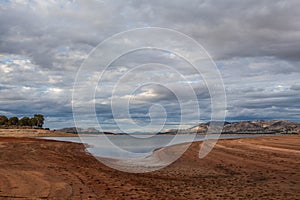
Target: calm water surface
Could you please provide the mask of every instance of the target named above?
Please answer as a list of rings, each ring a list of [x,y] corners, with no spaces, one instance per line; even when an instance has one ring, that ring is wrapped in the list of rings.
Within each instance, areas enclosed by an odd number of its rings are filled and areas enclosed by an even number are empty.
[[[182,143],[196,141],[203,141],[206,136],[200,135],[195,136],[191,135],[154,135],[141,135],[133,137],[134,136],[126,135],[111,136],[105,135],[99,135],[101,136],[75,137],[49,137],[43,138],[52,140],[82,143],[86,144],[86,150],[96,156],[104,157],[117,158],[133,158],[144,157],[150,155],[154,150],[162,147],[169,146]],[[261,135],[221,135],[219,139],[245,138],[256,137],[263,136]],[[212,135],[207,138],[211,139],[215,139],[217,137]]]

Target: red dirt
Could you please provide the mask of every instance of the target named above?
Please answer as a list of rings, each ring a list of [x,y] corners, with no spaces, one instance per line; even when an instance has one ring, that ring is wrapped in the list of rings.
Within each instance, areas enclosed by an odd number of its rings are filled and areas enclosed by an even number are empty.
[[[279,136],[243,139],[220,140],[211,153],[203,159],[198,158],[199,147],[200,143],[193,143],[183,156],[170,166],[158,171],[142,174],[133,174],[121,172],[107,167],[101,163],[92,156],[84,151],[84,146],[81,144],[33,139],[27,138],[0,138],[0,199],[300,199],[300,135],[294,136]],[[176,146],[166,149],[172,151]]]

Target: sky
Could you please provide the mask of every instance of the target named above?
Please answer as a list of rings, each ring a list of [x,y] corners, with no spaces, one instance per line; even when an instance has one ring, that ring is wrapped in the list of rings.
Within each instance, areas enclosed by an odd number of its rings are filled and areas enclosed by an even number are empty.
[[[199,0],[149,1],[139,0],[117,1],[101,0],[50,0],[46,1],[32,0],[0,0],[0,115],[24,117],[39,113],[45,116],[45,126],[54,129],[75,126],[72,105],[77,102],[72,98],[78,74],[85,60],[91,61],[91,51],[102,42],[118,33],[139,28],[160,27],[173,30],[188,36],[200,44],[207,52],[216,65],[222,79],[226,95],[226,121],[283,119],[300,122],[300,116],[300,0],[259,0],[245,1]],[[127,132],[152,131],[159,131],[163,122],[163,129],[172,129],[183,123],[187,127],[195,125],[202,121],[209,121],[211,117],[211,92],[204,77],[197,76],[188,62],[169,51],[153,49],[141,49],[122,56],[112,62],[106,70],[103,64],[105,59],[99,55],[96,60],[99,69],[85,69],[86,82],[76,95],[80,96],[81,104],[76,104],[79,108],[76,113],[87,127],[95,127],[92,119],[94,115],[84,108],[88,105],[94,105],[97,119],[104,131],[120,131],[120,124]],[[115,41],[114,47],[105,52],[112,55],[126,45],[133,46],[147,40],[162,40],[160,34],[151,34],[144,37],[137,34],[134,41]],[[167,49],[179,49],[180,40],[161,41]],[[96,82],[95,99],[85,92],[87,88],[94,88]],[[124,107],[129,100],[129,115],[124,114]],[[189,54],[193,53],[195,49],[189,49]],[[103,77],[98,76],[105,70]],[[196,109],[200,108],[200,116]],[[114,108],[110,107],[113,100]],[[133,122],[139,126],[132,126]]]

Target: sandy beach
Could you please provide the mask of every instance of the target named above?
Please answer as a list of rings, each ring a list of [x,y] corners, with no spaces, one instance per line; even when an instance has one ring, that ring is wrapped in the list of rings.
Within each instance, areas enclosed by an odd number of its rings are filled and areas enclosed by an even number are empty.
[[[198,159],[199,146],[201,142],[193,143],[183,156],[171,165],[158,171],[141,174],[132,174],[122,172],[109,168],[84,151],[84,146],[81,144],[26,138],[0,137],[0,199],[300,199],[300,135],[292,136],[275,136],[256,138],[219,140],[213,151],[203,159]],[[177,146],[173,146],[161,151],[176,151]]]

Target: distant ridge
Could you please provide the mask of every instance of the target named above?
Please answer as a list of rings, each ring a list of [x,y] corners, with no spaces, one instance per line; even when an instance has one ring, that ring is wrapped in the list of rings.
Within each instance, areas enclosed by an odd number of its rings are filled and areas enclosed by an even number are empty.
[[[225,122],[222,130],[222,134],[300,134],[300,123],[293,122],[282,120],[273,120],[269,121],[259,120],[251,121],[229,122]],[[174,134],[178,133],[185,134],[193,133],[202,134],[206,134],[209,126],[212,122],[202,123],[198,125],[188,129],[178,130],[173,129],[166,132],[158,133],[161,134]],[[219,127],[212,124],[211,130],[216,132]],[[224,122],[214,122],[215,125],[219,124]]]
[[[177,130],[178,129],[172,129],[164,132],[160,132],[156,134],[162,135],[171,134],[171,135],[178,134],[195,134],[193,133],[202,134],[206,134],[209,126],[211,131],[216,133],[220,132],[220,125],[224,124],[222,131],[222,134],[300,134],[300,123],[283,120],[273,120],[269,121],[259,120],[252,121],[228,122],[214,122],[200,123],[200,124],[190,128]],[[123,135],[127,133],[124,133],[101,132],[94,128],[87,128],[87,129],[72,127],[67,128],[59,129],[58,131],[67,133],[78,134],[98,134],[119,135]]]
[[[109,132],[101,132],[98,130],[94,128],[88,128],[86,129],[73,127],[69,127],[67,128],[63,128],[58,130],[58,131],[67,133],[78,134],[104,134],[115,135],[115,133]]]

